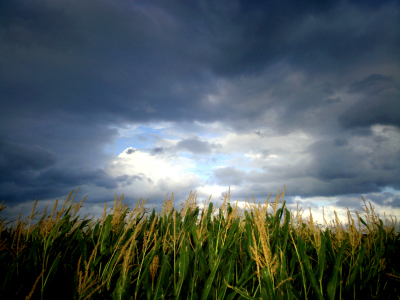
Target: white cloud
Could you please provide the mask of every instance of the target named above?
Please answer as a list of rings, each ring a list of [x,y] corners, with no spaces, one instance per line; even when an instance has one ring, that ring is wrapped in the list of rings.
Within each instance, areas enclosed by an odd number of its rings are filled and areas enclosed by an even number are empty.
[[[132,181],[132,184],[126,187],[127,192],[140,189],[142,194],[151,196],[157,194],[161,191],[164,192],[169,191],[171,192],[189,188],[199,184],[199,177],[189,170],[195,168],[196,164],[193,160],[183,157],[167,155],[158,156],[154,156],[148,153],[136,150],[134,153],[128,154],[129,151],[125,151],[120,154],[113,163],[106,167],[106,172],[115,177],[126,175],[131,176],[138,176],[142,179]]]

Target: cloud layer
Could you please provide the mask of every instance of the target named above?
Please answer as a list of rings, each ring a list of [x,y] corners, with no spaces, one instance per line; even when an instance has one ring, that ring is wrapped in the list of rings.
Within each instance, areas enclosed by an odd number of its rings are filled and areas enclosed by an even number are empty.
[[[177,199],[184,199],[192,189],[206,197],[212,193],[217,197],[231,185],[236,198],[243,199],[252,195],[261,200],[286,185],[288,201],[293,203],[297,197],[317,200],[323,196],[338,207],[357,206],[352,199],[363,195],[386,210],[399,209],[400,167],[400,6],[398,1],[332,1],[327,4],[316,1],[220,1],[216,3],[200,1],[136,1],[120,0],[84,1],[18,0],[0,4],[0,94],[2,108],[0,114],[0,199],[15,209],[36,198],[48,201],[64,196],[79,187],[92,204],[113,200],[115,194],[125,194],[127,201],[134,202],[143,196],[159,204],[172,191]]]

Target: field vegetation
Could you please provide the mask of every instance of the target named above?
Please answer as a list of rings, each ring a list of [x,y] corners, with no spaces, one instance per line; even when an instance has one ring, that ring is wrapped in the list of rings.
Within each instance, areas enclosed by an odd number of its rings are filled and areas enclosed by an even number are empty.
[[[62,208],[57,210],[58,200],[50,213],[46,210],[42,213],[35,212],[35,203],[30,218],[8,222],[0,218],[0,299],[119,299],[202,299],[229,300],[240,299],[400,299],[400,237],[396,218],[380,219],[371,204],[364,201],[364,207],[353,215],[348,210],[348,222],[343,224],[335,213],[335,220],[316,225],[311,212],[308,218],[302,218],[302,209],[292,211],[287,209],[283,193],[278,192],[274,201],[259,204],[247,202],[244,211],[230,203],[230,193],[226,194],[222,205],[216,208],[208,199],[201,208],[198,203],[196,193],[191,193],[179,209],[175,209],[172,196],[165,199],[161,214],[145,207],[146,201],[140,199],[133,210],[115,196],[115,203],[108,214],[105,203],[102,219],[96,220],[78,214],[86,197],[80,202],[73,202],[72,190]],[[7,207],[2,202],[0,212]]]

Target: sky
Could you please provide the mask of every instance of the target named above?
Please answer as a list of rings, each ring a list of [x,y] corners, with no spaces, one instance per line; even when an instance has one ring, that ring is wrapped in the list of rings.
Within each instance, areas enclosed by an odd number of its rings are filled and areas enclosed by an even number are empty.
[[[57,198],[62,204],[70,192],[79,190],[75,200],[79,201],[88,195],[80,212],[100,216],[105,202],[111,207],[117,194],[132,209],[140,198],[149,199],[147,204],[159,209],[167,195],[174,194],[176,208],[195,190],[200,204],[205,199],[218,204],[230,187],[231,201],[243,205],[246,198],[263,204],[270,193],[272,199],[286,187],[284,199],[290,209],[300,203],[306,213],[310,206],[315,218],[322,217],[322,206],[328,221],[335,211],[345,218],[347,209],[360,211],[363,205],[362,196],[374,206],[377,213],[400,217],[400,1],[373,0],[339,1],[229,1],[37,0],[0,1],[0,202],[5,201],[6,209],[1,212],[1,218],[15,219],[30,214],[34,201],[38,199],[37,210],[51,209]]]

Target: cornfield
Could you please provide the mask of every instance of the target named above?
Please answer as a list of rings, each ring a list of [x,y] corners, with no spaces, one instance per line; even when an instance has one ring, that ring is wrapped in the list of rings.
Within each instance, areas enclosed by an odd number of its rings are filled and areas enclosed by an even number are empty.
[[[384,299],[400,299],[400,239],[396,220],[386,218],[382,220],[377,216],[372,205],[365,202],[361,213],[354,216],[348,210],[348,221],[345,225],[337,217],[322,227],[313,221],[312,214],[304,220],[301,216],[301,209],[293,211],[287,209],[283,191],[269,204],[269,196],[264,204],[252,205],[247,200],[246,209],[242,211],[230,203],[230,193],[225,195],[223,204],[218,208],[208,201],[204,201],[204,209],[198,205],[196,193],[191,193],[179,210],[175,209],[173,204],[174,196],[165,198],[161,214],[145,207],[146,201],[140,199],[133,210],[115,196],[115,202],[110,212],[106,214],[106,203],[102,218],[98,220],[82,218],[78,214],[86,197],[79,203],[73,201],[76,195],[71,200],[72,190],[61,209],[57,211],[57,200],[51,214],[35,212],[36,202],[29,218],[6,223],[4,219],[0,219],[0,299],[136,299],[216,299]],[[2,202],[0,213],[6,207]],[[39,220],[32,226],[34,218]]]

